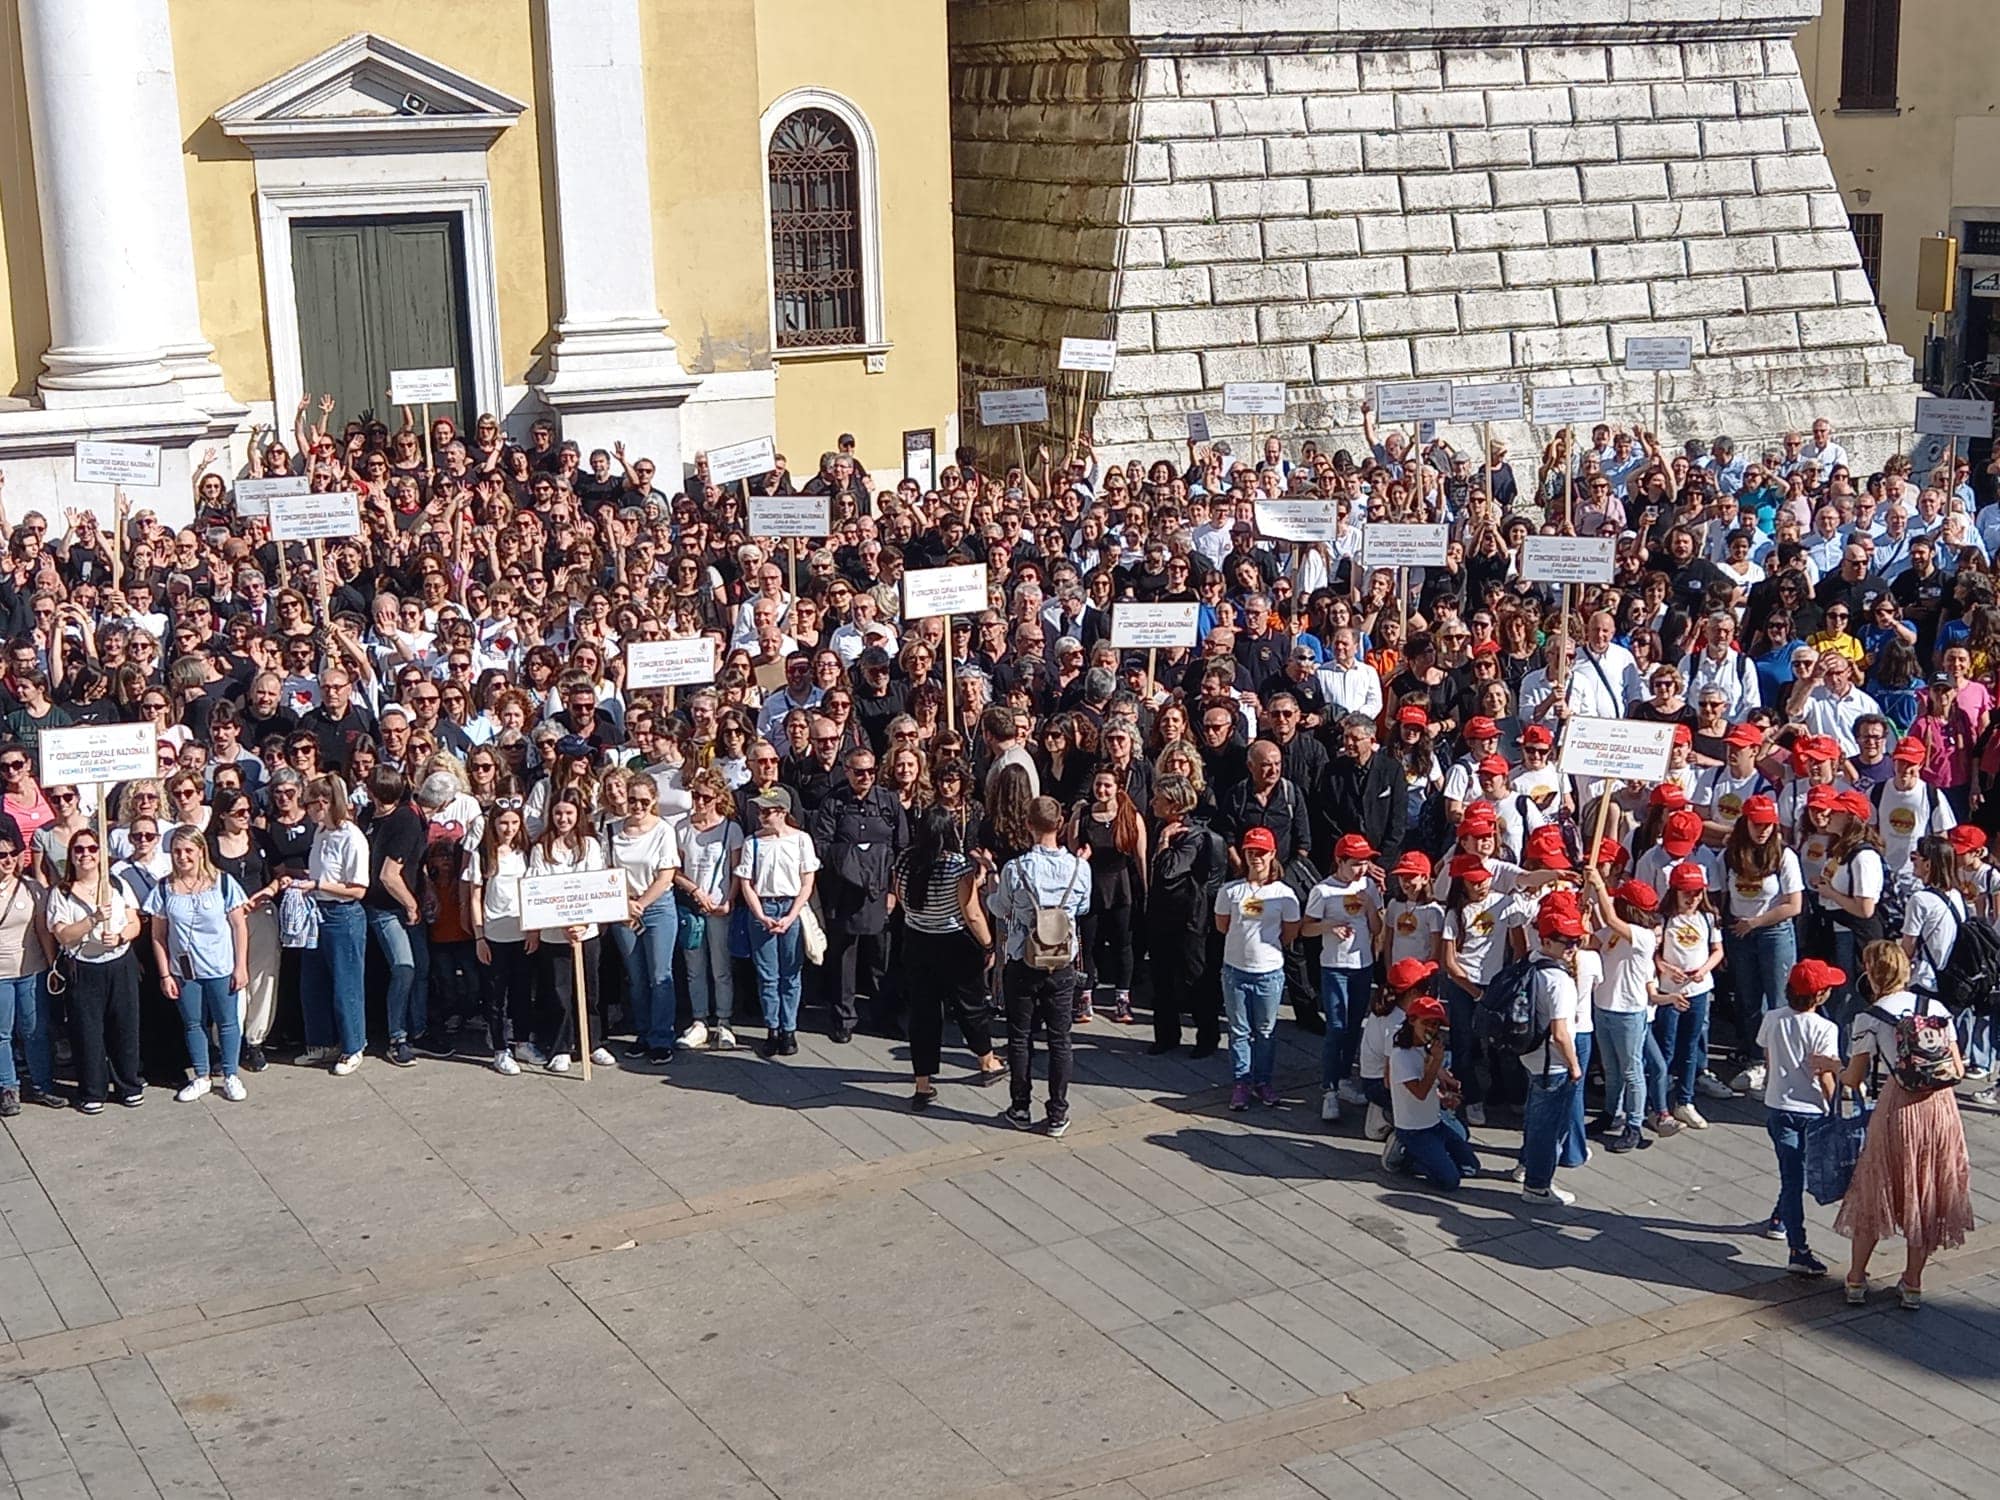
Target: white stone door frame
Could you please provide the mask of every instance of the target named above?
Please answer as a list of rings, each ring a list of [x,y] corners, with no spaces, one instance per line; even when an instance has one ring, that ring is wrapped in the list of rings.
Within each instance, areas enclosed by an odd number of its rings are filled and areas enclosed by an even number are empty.
[[[258,187],[257,203],[276,426],[289,445],[289,420],[305,390],[292,241],[293,223],[318,219],[401,215],[454,216],[460,224],[464,263],[464,301],[469,331],[472,383],[477,411],[502,415],[502,371],[490,190],[487,181],[439,182],[434,176],[429,181],[340,183],[331,181]],[[385,397],[380,413],[394,426]]]

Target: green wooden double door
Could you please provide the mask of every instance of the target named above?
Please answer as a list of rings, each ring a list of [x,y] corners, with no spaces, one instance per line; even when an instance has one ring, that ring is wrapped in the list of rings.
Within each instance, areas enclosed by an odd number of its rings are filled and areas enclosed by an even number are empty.
[[[474,418],[464,252],[460,221],[455,217],[396,216],[298,221],[292,227],[293,264],[305,387],[315,406],[321,393],[332,393],[338,404],[332,418],[336,425],[366,414],[398,427],[401,413],[389,403],[390,371],[454,367],[458,373],[458,401],[430,405],[431,417],[451,416],[463,432]]]

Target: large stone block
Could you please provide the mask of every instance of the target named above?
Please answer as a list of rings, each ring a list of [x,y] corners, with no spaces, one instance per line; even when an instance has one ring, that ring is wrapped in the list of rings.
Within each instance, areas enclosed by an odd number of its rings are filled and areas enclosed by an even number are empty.
[[[1552,289],[1467,292],[1459,298],[1460,326],[1468,331],[1520,328],[1555,324],[1559,320],[1556,302]]]
[[[1640,203],[1634,206],[1637,233],[1642,237],[1719,235],[1725,232],[1723,206],[1720,202],[1677,198],[1665,203]]]
[[[1365,335],[1405,335],[1456,331],[1459,327],[1457,298],[1450,295],[1365,299],[1360,304],[1361,327]]]
[[[1542,88],[1521,88],[1489,91],[1486,103],[1488,123],[1494,127],[1544,124],[1569,123],[1573,118],[1569,91],[1565,88],[1546,87]]]
[[[1258,257],[1261,247],[1261,234],[1257,223],[1229,222],[1209,225],[1177,225],[1165,227],[1164,236],[1168,264],[1207,261],[1252,261]]]
[[[1580,169],[1584,199],[1592,203],[1629,202],[1664,199],[1669,196],[1667,168],[1660,162],[1621,165],[1587,166]]]
[[[1555,286],[1590,282],[1594,276],[1592,250],[1586,247],[1506,250],[1502,253],[1503,273],[1509,287]]]
[[[1851,233],[1835,231],[1813,231],[1801,234],[1780,235],[1777,239],[1778,264],[1784,270],[1813,269],[1837,269],[1859,265],[1859,253]]]
[[[1451,89],[1466,88],[1502,89],[1521,84],[1526,80],[1526,54],[1518,47],[1452,48],[1442,53],[1444,87]]]
[[[1254,343],[1258,338],[1257,322],[1254,309],[1249,307],[1203,307],[1184,310],[1159,310],[1151,315],[1153,346],[1160,351],[1194,349]]]
[[[1646,81],[1683,77],[1684,61],[1680,46],[1669,42],[1650,42],[1610,48],[1609,77],[1619,81]]]
[[[1759,158],[1753,165],[1754,178],[1759,195],[1798,192],[1833,191],[1835,184],[1830,165],[1824,155],[1777,155]]]
[[[1549,238],[1549,222],[1543,211],[1535,207],[1485,213],[1475,212],[1460,214],[1455,221],[1455,238],[1460,248],[1467,250],[1502,249],[1544,244]]]
[[[1420,337],[1411,341],[1416,373],[1420,376],[1434,376],[1464,371],[1471,372],[1504,370],[1512,364],[1512,342],[1506,333],[1484,333],[1447,338]]]
[[[1364,51],[1360,57],[1360,83],[1364,90],[1420,91],[1440,88],[1444,84],[1439,52],[1431,48],[1385,49]]]
[[[1364,135],[1362,141],[1364,167],[1370,172],[1411,172],[1447,169],[1453,164],[1446,134],[1441,131],[1399,131],[1393,133]]]
[[[1797,313],[1800,338],[1806,348],[1823,348],[1837,346],[1868,346],[1881,344],[1885,337],[1882,321],[1876,308],[1871,305],[1866,307],[1842,307],[1802,310]]]
[[[1810,204],[1807,198],[1799,194],[1771,193],[1752,197],[1726,199],[1721,205],[1728,233],[1735,234],[1809,229],[1810,225]]]
[[[1746,303],[1742,279],[1734,276],[1719,276],[1654,282],[1651,287],[1651,297],[1655,315],[1665,317],[1707,317],[1743,313]]]
[[[1837,273],[1830,271],[1808,271],[1749,277],[1745,282],[1746,304],[1749,311],[1756,312],[1808,308],[1827,308],[1839,303]]]
[[[1490,180],[1484,173],[1458,172],[1411,176],[1404,181],[1403,194],[1406,207],[1411,213],[1445,209],[1483,209],[1492,207],[1492,190]]]
[[[1266,219],[1263,223],[1264,256],[1268,260],[1303,259],[1313,261],[1357,254],[1359,247],[1359,230],[1351,218],[1300,218],[1296,219]]]
[[[1700,127],[1695,121],[1625,124],[1617,127],[1621,154],[1627,161],[1682,161],[1699,157],[1701,149]]]
[[[1303,132],[1306,128],[1304,101],[1296,95],[1267,97],[1245,96],[1224,96],[1214,100],[1215,128],[1219,135],[1280,135]]]
[[[1402,210],[1401,179],[1392,175],[1352,174],[1312,178],[1310,183],[1312,212],[1316,215],[1345,215],[1379,213],[1398,213]]]
[[[1626,239],[1637,233],[1635,205],[1628,203],[1594,203],[1581,206],[1550,207],[1546,212],[1546,231],[1549,242],[1555,244],[1585,244]],[[1590,177],[1585,175],[1586,196],[1590,196]],[[1465,242],[1462,230],[1459,238]]]
[[[1307,181],[1303,178],[1266,177],[1220,181],[1213,184],[1214,201],[1217,217],[1222,219],[1243,218],[1264,219],[1281,216],[1303,216],[1310,212],[1310,195]]]
[[[1265,144],[1269,170],[1276,175],[1316,175],[1361,172],[1362,156],[1359,136],[1352,135],[1315,134],[1288,138],[1269,138]]]
[[[1147,140],[1163,140],[1212,137],[1216,132],[1214,105],[1207,99],[1161,99],[1144,101],[1139,110],[1139,136]]]
[[[1413,293],[1480,288],[1496,288],[1502,285],[1500,259],[1497,253],[1460,253],[1439,255],[1411,255],[1406,262],[1409,287]]]
[[[1683,119],[1705,120],[1728,119],[1737,113],[1736,85],[1728,82],[1690,81],[1673,83],[1656,83],[1650,88],[1654,116],[1660,120]]]
[[[1515,366],[1529,369],[1589,367],[1610,364],[1610,331],[1601,325],[1570,328],[1525,329],[1514,333],[1512,339]]]
[[[1305,384],[1313,377],[1310,347],[1304,344],[1288,345],[1265,344],[1247,348],[1209,350],[1200,355],[1206,384],[1211,389],[1235,382],[1281,381],[1291,384]]]
[[[1210,185],[1204,182],[1187,182],[1174,184],[1145,184],[1132,188],[1127,212],[1134,223],[1147,224],[1201,221],[1213,217],[1214,201]]]
[[[1389,216],[1364,216],[1358,219],[1362,248],[1369,254],[1400,253],[1429,250],[1450,250],[1454,245],[1452,216],[1442,213]]]
[[[1354,92],[1360,88],[1358,59],[1354,52],[1289,52],[1272,55],[1268,60],[1268,81],[1271,92],[1315,94]]]
[[[1157,269],[1127,269],[1122,278],[1123,299],[1126,306],[1137,308],[1207,305],[1210,301],[1209,269],[1205,266],[1164,266]]]
[[[1610,125],[1543,127],[1530,131],[1533,162],[1538,166],[1584,163],[1617,162],[1621,156],[1617,128]]]
[[[1602,45],[1581,46],[1531,46],[1525,50],[1527,82],[1561,84],[1601,82],[1609,78],[1610,49]]]
[[[1650,300],[1646,286],[1640,282],[1612,285],[1559,286],[1555,290],[1560,321],[1566,325],[1623,324],[1651,318]]]
[[[1395,256],[1357,257],[1312,262],[1308,264],[1308,282],[1310,294],[1316,298],[1349,298],[1363,296],[1401,294],[1407,290],[1406,261]]]
[[[1358,332],[1358,313],[1353,300],[1327,299],[1274,305],[1256,309],[1257,336],[1261,341],[1271,343],[1317,343],[1340,335],[1351,341]],[[1315,359],[1315,375],[1319,367]]]
[[[1498,171],[1493,174],[1494,203],[1499,207],[1572,203],[1581,201],[1582,193],[1579,175],[1576,169],[1567,167],[1516,171]]]
[[[1736,273],[1741,274],[1776,271],[1776,252],[1774,240],[1764,236],[1745,235],[1710,239],[1689,240],[1685,247],[1690,276]]]
[[[1786,312],[1711,318],[1705,321],[1708,351],[1712,354],[1747,353],[1799,348],[1798,315]]]
[[[1393,96],[1354,93],[1326,96],[1310,96],[1305,100],[1308,126],[1314,132],[1339,131],[1387,131],[1395,129],[1395,109]]]
[[[1399,92],[1394,97],[1396,123],[1400,130],[1450,128],[1484,127],[1486,123],[1485,94],[1474,90],[1463,90],[1454,92],[1427,93]]]
[[[1203,96],[1218,95],[1239,96],[1264,92],[1269,85],[1264,60],[1261,56],[1201,55],[1181,58],[1178,67],[1178,92],[1183,96]]]
[[[1305,298],[1308,288],[1306,263],[1298,261],[1214,265],[1211,269],[1212,292],[1216,303],[1260,303]]]
[[[1623,245],[1602,245],[1596,250],[1597,278],[1606,281],[1679,278],[1686,274],[1685,254],[1681,244],[1653,242]]]
[[[1173,142],[1168,147],[1173,178],[1177,181],[1206,181],[1218,178],[1260,176],[1267,170],[1262,141],[1257,139],[1232,138],[1207,141]]]

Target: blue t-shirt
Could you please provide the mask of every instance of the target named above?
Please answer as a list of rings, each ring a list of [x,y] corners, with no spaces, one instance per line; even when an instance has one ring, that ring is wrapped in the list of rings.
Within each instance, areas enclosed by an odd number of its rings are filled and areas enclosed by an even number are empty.
[[[216,885],[188,894],[171,890],[169,880],[159,881],[140,908],[148,917],[163,918],[168,960],[177,978],[227,978],[235,969],[235,946],[227,914],[245,904],[246,898],[239,884],[227,873],[218,873]]]

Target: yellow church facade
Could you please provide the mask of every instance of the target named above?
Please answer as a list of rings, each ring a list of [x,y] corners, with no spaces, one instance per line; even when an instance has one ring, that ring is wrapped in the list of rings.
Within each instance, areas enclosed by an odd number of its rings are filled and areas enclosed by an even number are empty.
[[[74,477],[77,441],[124,442],[159,450],[159,492],[134,503],[184,513],[188,468],[211,446],[240,459],[253,426],[290,436],[301,399],[335,398],[334,423],[365,414],[401,421],[388,395],[397,377],[428,370],[439,413],[466,424],[489,411],[520,436],[540,417],[588,450],[621,440],[670,479],[704,448],[771,436],[802,478],[844,432],[873,472],[900,475],[905,433],[928,434],[940,454],[956,442],[951,173],[944,0],[33,0],[9,0],[0,19],[0,108],[10,113],[0,159],[0,458],[11,508],[102,503],[109,496]]]

